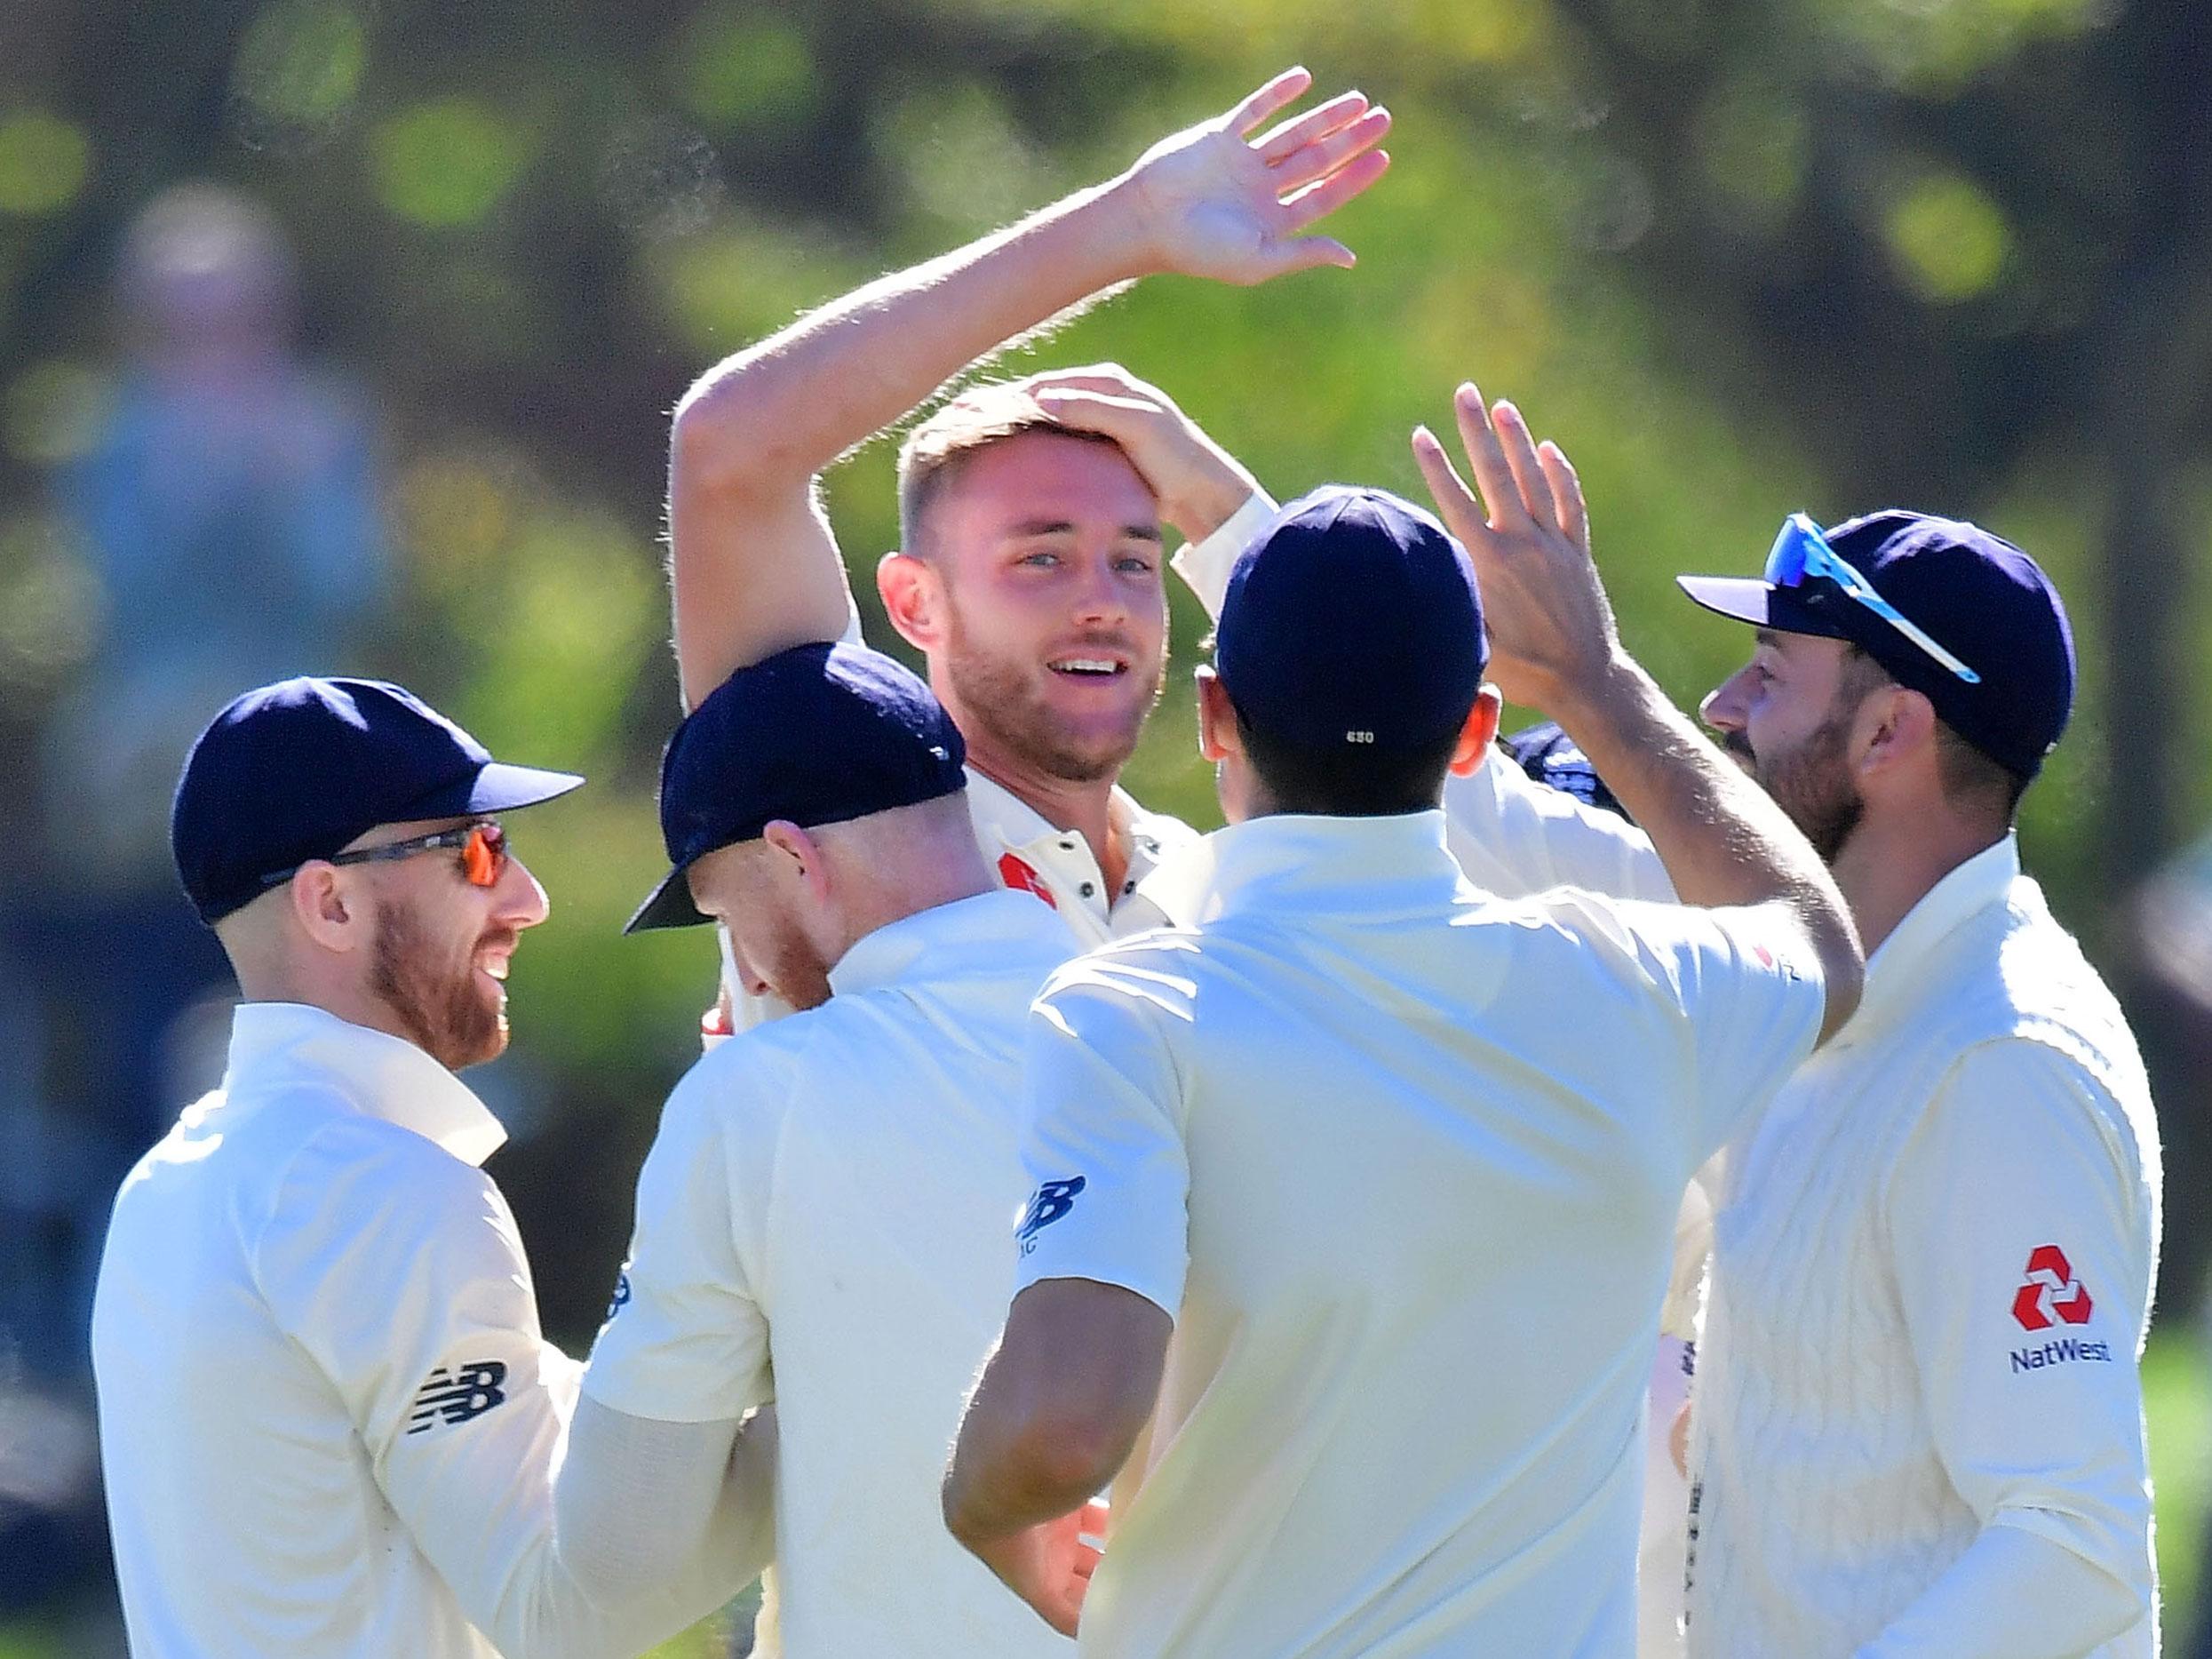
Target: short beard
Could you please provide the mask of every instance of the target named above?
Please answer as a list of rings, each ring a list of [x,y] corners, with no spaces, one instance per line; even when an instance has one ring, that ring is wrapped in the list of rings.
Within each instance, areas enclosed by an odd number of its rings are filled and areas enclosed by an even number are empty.
[[[1784,755],[1757,759],[1754,778],[1808,839],[1825,864],[1832,865],[1863,818],[1864,804],[1844,760],[1855,709],[1837,706],[1810,735]]]
[[[404,901],[389,901],[378,904],[376,936],[370,966],[370,987],[413,1042],[451,1072],[498,1057],[508,1043],[508,1029],[503,998],[489,1001],[474,982],[475,948],[454,975],[435,964],[416,908]]]
[[[950,687],[958,698],[967,722],[988,732],[997,746],[1057,781],[1085,785],[1114,780],[1134,752],[1146,718],[1164,691],[1167,665],[1163,652],[1149,699],[1134,710],[1126,730],[1084,747],[1072,743],[1050,710],[1041,706],[1031,692],[1025,672],[969,648],[956,619],[950,623],[943,664]]]

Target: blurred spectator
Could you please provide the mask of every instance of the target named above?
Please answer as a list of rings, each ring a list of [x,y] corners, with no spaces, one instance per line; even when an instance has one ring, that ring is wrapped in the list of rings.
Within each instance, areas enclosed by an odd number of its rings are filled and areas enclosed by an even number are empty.
[[[42,744],[39,845],[11,897],[0,977],[28,985],[28,1011],[4,1035],[21,1086],[0,1104],[0,1143],[41,1146],[36,1189],[6,1192],[9,1209],[38,1221],[35,1294],[0,1283],[0,1319],[35,1302],[31,1328],[17,1327],[26,1359],[44,1371],[79,1369],[92,1269],[115,1181],[187,1099],[220,1072],[219,1022],[189,1017],[228,985],[222,955],[181,898],[167,850],[167,808],[187,744],[210,714],[242,688],[298,673],[357,667],[351,652],[379,611],[387,584],[365,426],[351,397],[295,356],[295,267],[282,236],[259,207],[223,189],[192,184],[161,196],[127,232],[115,293],[128,358],[110,416],[89,449],[53,482],[104,597],[102,631],[86,667],[56,707]]]

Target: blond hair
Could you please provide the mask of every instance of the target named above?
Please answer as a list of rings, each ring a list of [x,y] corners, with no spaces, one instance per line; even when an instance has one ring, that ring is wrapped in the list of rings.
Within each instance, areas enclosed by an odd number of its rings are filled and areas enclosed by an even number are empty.
[[[1030,395],[1030,381],[988,382],[967,388],[915,427],[901,444],[897,465],[902,549],[918,557],[926,554],[923,524],[929,507],[950,489],[974,458],[991,446],[1031,431],[1047,431],[1083,441],[1112,444],[1104,435],[1060,425],[1049,419]]]

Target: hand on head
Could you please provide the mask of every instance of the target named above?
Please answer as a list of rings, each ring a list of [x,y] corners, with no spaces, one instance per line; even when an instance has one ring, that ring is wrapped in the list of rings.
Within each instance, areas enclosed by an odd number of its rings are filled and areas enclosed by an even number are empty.
[[[1479,581],[1491,643],[1490,676],[1511,700],[1550,711],[1563,688],[1587,685],[1609,667],[1620,650],[1611,610],[1590,555],[1588,522],[1579,479],[1564,452],[1550,441],[1537,445],[1518,410],[1504,401],[1487,410],[1477,387],[1464,382],[1454,395],[1455,417],[1481,500],[1460,477],[1438,439],[1425,427],[1415,428],[1412,451],[1444,522],[1467,549]]]
[[[1134,377],[1118,364],[1106,363],[1041,373],[1020,384],[1041,413],[1059,426],[1110,438],[1120,448],[1158,499],[1160,517],[1190,541],[1201,540],[1234,514],[1258,489],[1257,480],[1158,388]]]
[[[1137,233],[1154,268],[1245,284],[1324,264],[1349,267],[1356,261],[1349,247],[1331,237],[1302,235],[1309,226],[1367,189],[1388,168],[1388,153],[1375,148],[1390,127],[1389,113],[1355,91],[1343,93],[1253,138],[1264,124],[1303,96],[1313,84],[1309,72],[1296,68],[1276,76],[1221,116],[1156,143],[1118,182],[1137,211]]]

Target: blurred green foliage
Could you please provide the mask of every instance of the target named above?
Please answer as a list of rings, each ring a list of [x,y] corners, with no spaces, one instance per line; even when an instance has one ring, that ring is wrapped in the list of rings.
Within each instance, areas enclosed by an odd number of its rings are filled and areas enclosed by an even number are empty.
[[[1892,500],[1977,516],[2033,550],[2068,593],[2084,654],[2080,715],[2026,810],[2028,853],[2062,913],[2128,982],[2125,889],[2212,810],[2211,732],[2187,677],[2208,637],[2200,566],[2212,360],[2211,45],[2182,0],[643,0],[619,6],[574,0],[180,0],[160,8],[26,0],[0,14],[0,770],[29,778],[40,723],[91,650],[106,597],[88,590],[44,483],[97,429],[116,343],[106,281],[129,217],[170,183],[217,177],[267,202],[297,247],[309,350],[371,391],[402,578],[398,626],[357,668],[405,678],[504,753],[591,773],[593,786],[518,822],[517,844],[555,900],[514,967],[519,1087],[540,1101],[507,1168],[556,1335],[586,1339],[619,1251],[630,1178],[714,978],[705,936],[616,937],[661,866],[651,802],[657,750],[677,713],[657,543],[667,410],[700,369],[882,268],[926,257],[1125,164],[1159,133],[1215,111],[1289,60],[1391,104],[1391,175],[1333,226],[1361,261],[1248,291],[1156,279],[1004,362],[1003,371],[1114,357],[1168,388],[1282,496],[1339,477],[1419,492],[1406,433],[1445,419],[1458,378],[1513,397],[1577,459],[1627,641],[1686,706],[1741,660],[1743,633],[1679,599],[1675,571],[1753,569],[1785,512],[1833,518]],[[1218,821],[1180,673],[1127,775],[1138,794],[1204,826]],[[826,494],[872,623],[874,561],[896,538],[887,443],[836,469]],[[2185,1201],[2172,1213],[2169,1285],[2192,1278],[2203,1227]],[[2169,1130],[2178,1197],[2202,1155],[2186,1113]],[[1176,594],[1177,660],[1197,657],[1203,618]],[[20,832],[31,790],[0,797],[0,833]]]

